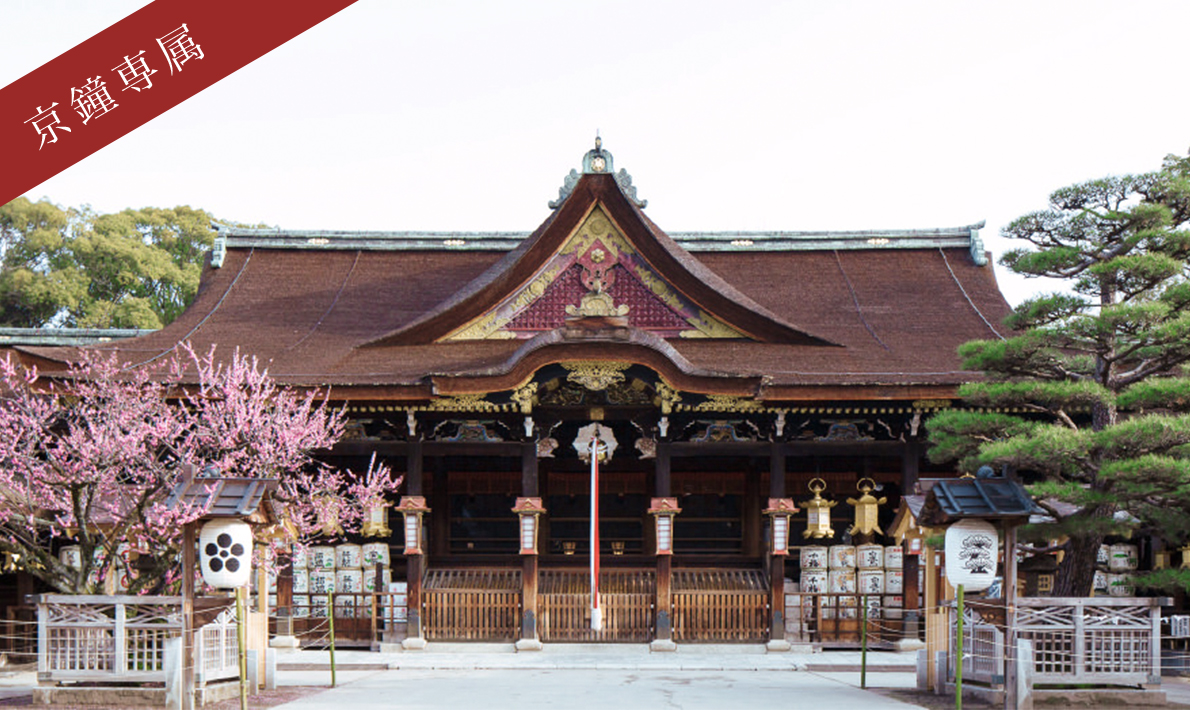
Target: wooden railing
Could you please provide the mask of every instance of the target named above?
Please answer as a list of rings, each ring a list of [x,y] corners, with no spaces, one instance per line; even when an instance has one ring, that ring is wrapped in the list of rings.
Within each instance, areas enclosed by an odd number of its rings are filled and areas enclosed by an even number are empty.
[[[422,619],[427,640],[486,641],[511,641],[518,637],[521,603],[521,575],[519,570],[457,570],[434,570],[427,573],[423,588]]]
[[[644,642],[653,639],[653,609],[656,587],[654,570],[624,570],[602,571],[600,575],[600,600],[604,627],[599,632],[591,629],[591,600],[590,579],[585,570],[543,570],[540,574],[540,633],[544,642]]]
[[[1034,682],[1038,684],[1081,684],[1135,686],[1160,684],[1160,607],[1166,600],[1155,598],[1022,598],[1017,600],[1017,637],[1033,643]],[[964,679],[995,685],[1003,682],[1004,632],[967,608],[964,618]],[[955,609],[951,608],[951,649],[955,648]],[[954,654],[950,654],[949,677],[953,680],[955,672]]]
[[[881,595],[833,594],[809,594],[795,593],[786,595],[787,634],[789,638],[838,648],[857,647],[865,643],[872,647],[886,646],[902,637],[902,609],[881,607]],[[868,613],[866,627],[863,622],[866,608]]]
[[[40,595],[35,597],[38,611],[38,676],[40,681],[165,682],[165,662],[167,641],[180,637],[182,631],[181,596]],[[196,630],[197,676],[200,682],[238,676],[237,651],[234,618],[226,610],[212,622]]]
[[[675,641],[684,642],[763,642],[769,638],[769,592],[766,576],[760,570],[681,570],[674,572],[672,600],[673,637]]]

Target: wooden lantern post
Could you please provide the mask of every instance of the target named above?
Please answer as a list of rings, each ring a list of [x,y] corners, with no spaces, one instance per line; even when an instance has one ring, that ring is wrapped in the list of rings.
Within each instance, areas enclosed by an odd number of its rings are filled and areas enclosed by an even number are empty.
[[[672,637],[672,620],[671,616],[672,594],[673,519],[681,510],[676,497],[657,497],[652,499],[648,513],[654,516],[655,527],[657,572],[655,634],[651,647],[656,651],[677,650]]]
[[[511,510],[519,516],[519,526],[520,552],[523,562],[523,607],[520,638],[516,643],[517,650],[541,650],[542,646],[539,636],[537,620],[538,606],[538,544],[540,525],[540,516],[546,512],[540,497],[519,497]]]
[[[769,498],[768,506],[763,512],[771,518],[770,552],[771,610],[771,625],[769,646],[770,650],[789,650],[790,645],[785,638],[785,591],[784,587],[785,569],[785,560],[788,555],[789,521],[791,516],[799,511],[791,498]]]
[[[404,516],[405,546],[404,551],[407,562],[407,637],[402,644],[404,648],[411,650],[424,649],[426,644],[420,617],[421,595],[421,581],[424,570],[423,531],[422,519],[430,511],[423,496],[403,496],[396,509]]]

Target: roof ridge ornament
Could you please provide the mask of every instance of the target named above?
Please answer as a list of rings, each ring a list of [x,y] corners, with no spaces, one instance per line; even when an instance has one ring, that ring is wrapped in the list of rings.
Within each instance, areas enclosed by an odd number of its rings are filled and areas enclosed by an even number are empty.
[[[595,147],[587,152],[582,159],[582,173],[573,169],[564,179],[563,185],[559,189],[559,198],[547,204],[552,209],[558,209],[569,196],[582,174],[612,174],[615,181],[626,198],[639,208],[644,209],[647,205],[647,200],[639,199],[630,174],[622,168],[618,173],[614,172],[614,158],[610,152],[602,147],[602,141],[597,132],[595,140]]]

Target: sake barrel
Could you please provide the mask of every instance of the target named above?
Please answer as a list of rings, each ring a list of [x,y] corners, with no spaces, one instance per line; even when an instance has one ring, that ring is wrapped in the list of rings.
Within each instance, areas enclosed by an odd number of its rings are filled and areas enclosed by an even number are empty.
[[[270,610],[275,609],[277,606],[278,597],[277,594],[267,594],[267,603]]]
[[[870,619],[878,619],[882,618],[882,596],[870,596],[864,598],[866,603],[867,611],[867,617]]]
[[[1111,549],[1109,545],[1105,544],[1101,544],[1097,550],[1095,566],[1104,569],[1108,569],[1111,561]]]
[[[886,569],[903,569],[903,548],[897,544],[893,546],[886,546],[884,550],[884,557],[885,563],[884,565]]]
[[[829,550],[826,546],[804,546],[800,548],[800,566],[802,570],[813,569],[824,569],[828,568]]]
[[[823,594],[828,592],[828,572],[824,570],[803,570],[801,573],[800,589],[802,593],[811,594]]]
[[[335,549],[331,546],[312,546],[309,550],[308,566],[312,570],[333,570],[335,566]]]
[[[363,565],[373,567],[378,563],[387,568],[390,564],[390,552],[388,543],[367,543],[362,546]]]
[[[833,569],[828,572],[828,589],[832,594],[853,593],[856,591],[856,572],[852,569]]]
[[[294,569],[292,575],[292,592],[295,594],[309,594],[309,572],[304,569]]]
[[[328,604],[329,597],[326,595],[312,595],[310,598],[310,611],[309,616],[313,618],[327,618]]]
[[[1109,573],[1107,576],[1110,596],[1117,597],[1126,597],[1133,596],[1135,591],[1132,579],[1132,575],[1123,573],[1119,574],[1113,574]]]
[[[882,595],[885,591],[885,570],[881,569],[861,569],[857,575],[857,590],[860,594],[875,595]]]
[[[884,547],[879,545],[861,545],[856,548],[856,553],[857,565],[859,569],[883,569],[884,565]]]
[[[897,569],[890,569],[885,571],[885,587],[884,592],[887,594],[901,594],[904,589],[904,574],[903,570]]]
[[[316,569],[309,572],[309,590],[311,594],[316,594],[324,595],[332,593],[336,591],[335,587],[336,579],[334,570]]]
[[[854,546],[848,545],[836,545],[829,548],[829,563],[828,565],[830,569],[853,569],[856,565],[856,551]]]
[[[308,566],[309,555],[306,547],[298,544],[294,544],[291,557],[293,569],[306,569]]]
[[[310,614],[310,596],[303,594],[294,594],[292,597],[291,616],[298,618],[307,618]]]
[[[363,571],[363,591],[368,592],[380,592],[387,589],[391,581],[391,571],[388,567],[382,568],[380,584],[376,584],[376,568],[373,566],[369,567],[365,567]]]
[[[1133,544],[1118,543],[1110,546],[1110,555],[1109,570],[1116,572],[1135,571],[1138,567],[1139,556],[1137,545]]]
[[[898,595],[886,595],[883,599],[884,613],[886,619],[899,619],[903,618],[903,597]]]
[[[853,608],[858,607],[859,598],[855,596],[842,595],[837,597],[838,606],[843,607],[851,607]]]
[[[342,544],[336,547],[336,560],[335,565],[337,568],[350,569],[357,569],[361,567],[363,562],[362,549],[360,545],[347,543],[349,544]]]
[[[1098,569],[1094,571],[1093,580],[1093,592],[1102,595],[1107,595],[1109,592],[1108,577],[1108,573]]]
[[[363,574],[361,569],[338,569],[335,574],[335,584],[334,591],[342,593],[360,593],[363,589]]]
[[[81,568],[81,561],[82,557],[81,546],[75,545],[62,547],[59,552],[59,560],[65,565],[76,570]]]
[[[840,607],[838,610],[838,619],[859,619],[859,611],[858,607]]]
[[[336,596],[334,602],[336,618],[354,618],[357,616],[356,611],[356,597],[344,595],[345,596]]]

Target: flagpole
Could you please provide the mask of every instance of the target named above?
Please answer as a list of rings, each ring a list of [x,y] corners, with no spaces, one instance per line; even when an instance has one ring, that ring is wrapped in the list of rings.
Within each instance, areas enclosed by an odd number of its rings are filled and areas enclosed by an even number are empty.
[[[602,628],[602,615],[599,600],[599,553],[600,549],[599,524],[598,445],[599,447],[598,428],[590,442],[591,452],[591,523],[590,538],[591,542],[590,551],[591,602],[592,606],[591,615],[591,629],[599,632]]]

